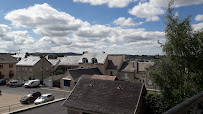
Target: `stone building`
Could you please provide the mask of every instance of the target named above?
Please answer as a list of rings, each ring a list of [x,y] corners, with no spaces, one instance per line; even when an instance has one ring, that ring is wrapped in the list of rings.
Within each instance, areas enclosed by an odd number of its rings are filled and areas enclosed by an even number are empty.
[[[17,59],[16,59],[9,54],[0,54],[0,79],[4,78],[9,79],[16,79],[16,63],[18,62]]]
[[[122,65],[125,60],[125,56],[123,55],[119,55],[121,56],[108,56],[108,65],[106,69],[107,69],[107,75],[114,76],[112,75],[117,76],[119,72],[119,68],[120,69]]]
[[[22,59],[16,64],[17,68],[17,79],[22,80],[37,79],[41,79],[46,78],[46,77],[51,75],[52,73],[52,64],[45,58],[41,58],[38,56],[27,56],[27,57]]]

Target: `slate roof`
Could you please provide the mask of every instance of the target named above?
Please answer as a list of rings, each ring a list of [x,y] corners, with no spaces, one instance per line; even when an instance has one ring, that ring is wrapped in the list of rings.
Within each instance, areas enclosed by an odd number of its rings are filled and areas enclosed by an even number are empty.
[[[40,57],[38,56],[28,56],[27,58],[23,58],[15,65],[20,66],[34,66],[40,59]]]
[[[95,74],[102,75],[102,74],[98,68],[91,68],[83,69],[85,68],[81,68],[77,69],[69,69],[68,71],[73,78],[74,80],[78,80],[80,77],[80,76],[84,74],[89,75],[94,75]]]
[[[149,67],[154,65],[154,62],[138,62],[139,67],[138,65],[138,71],[144,72],[144,70],[145,72],[147,68],[151,68]]]
[[[9,54],[0,54],[0,63],[17,63],[18,62],[16,58],[13,57]]]
[[[140,95],[142,91],[143,85],[142,83],[137,83],[122,81],[99,80],[96,79],[81,78],[70,95],[62,105],[66,107],[72,108],[89,111],[92,112],[108,114],[134,114],[136,110],[139,100]]]
[[[121,72],[135,72],[137,68],[137,63],[133,61],[127,62],[128,61],[124,62],[123,63],[120,69]]]
[[[59,65],[63,65],[72,66],[78,66],[78,62],[81,56],[66,56],[64,57],[60,60],[60,61]]]
[[[96,79],[109,80],[113,80],[111,81],[115,80],[118,80],[117,76],[113,76],[103,75],[98,75],[94,74],[96,75],[81,75],[81,78],[85,78]]]
[[[96,58],[99,65],[100,64],[104,64],[106,59],[107,59],[107,55],[109,55],[103,52],[93,53],[87,52],[83,54],[79,60],[78,63],[83,63],[82,59],[85,58],[89,59],[88,60],[88,63],[92,63],[92,58]]]
[[[61,60],[53,59],[46,59],[54,66],[56,66],[60,61]]]
[[[122,62],[123,56],[108,56],[108,64],[107,69],[119,69],[122,64]]]
[[[10,55],[18,59],[19,61],[19,57],[21,59],[25,57],[26,54],[22,54],[18,53],[14,55]]]

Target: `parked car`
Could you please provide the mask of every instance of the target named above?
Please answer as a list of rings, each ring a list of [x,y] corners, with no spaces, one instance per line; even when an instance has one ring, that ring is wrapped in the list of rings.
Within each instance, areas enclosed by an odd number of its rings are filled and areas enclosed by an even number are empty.
[[[6,84],[6,86],[9,86],[10,85],[10,81],[9,80]]]
[[[34,92],[29,94],[28,94],[22,97],[20,101],[22,104],[27,104],[25,103],[29,104],[33,102],[39,97],[41,96],[41,93],[39,92]]]
[[[8,81],[8,79],[0,79],[0,85],[6,85],[6,84]]]
[[[1,89],[0,91],[0,96],[1,94]]]
[[[50,93],[46,94],[44,94],[36,99],[34,102],[36,105],[39,104],[43,103],[54,100],[54,96]]]
[[[34,80],[27,80],[29,81],[25,83],[24,85],[25,89],[27,87],[38,87],[40,84],[40,80],[38,79]]]
[[[19,87],[23,85],[23,83],[18,80],[11,80],[9,86],[12,87]]]

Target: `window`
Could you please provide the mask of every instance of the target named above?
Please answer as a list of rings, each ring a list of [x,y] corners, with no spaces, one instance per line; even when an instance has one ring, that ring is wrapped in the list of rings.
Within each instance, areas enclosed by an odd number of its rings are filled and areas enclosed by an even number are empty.
[[[81,114],[89,114],[91,113],[84,112]]]
[[[3,65],[0,65],[0,69],[3,68]]]
[[[13,64],[9,64],[9,68],[13,68]]]
[[[70,80],[64,80],[64,86],[66,86],[70,87]]]
[[[9,74],[10,80],[14,75],[14,74],[12,70],[9,70]]]
[[[83,63],[88,63],[88,59],[86,58],[84,58],[82,59]]]
[[[113,76],[113,71],[111,71],[110,74],[110,76]]]
[[[46,68],[46,72],[48,72],[49,68],[47,66]]]
[[[94,64],[98,63],[96,58],[92,58],[92,64]]]
[[[30,68],[30,72],[32,72],[32,68]]]

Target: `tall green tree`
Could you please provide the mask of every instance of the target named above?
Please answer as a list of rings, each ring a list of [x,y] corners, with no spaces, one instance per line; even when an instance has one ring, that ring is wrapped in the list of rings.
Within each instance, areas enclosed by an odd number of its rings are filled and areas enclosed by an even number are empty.
[[[157,66],[155,70],[149,72],[149,78],[160,88],[162,93],[164,97],[174,103],[175,104],[171,104],[174,105],[194,95],[201,91],[203,91],[203,31],[194,31],[191,25],[190,24],[190,15],[186,18],[181,20],[180,18],[173,13],[173,7],[172,9],[173,2],[173,1],[169,3],[167,13],[165,17],[165,22],[166,26],[165,31],[165,36],[166,40],[165,44],[162,44],[162,49],[165,54],[165,58],[164,56],[157,64]]]

